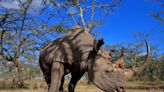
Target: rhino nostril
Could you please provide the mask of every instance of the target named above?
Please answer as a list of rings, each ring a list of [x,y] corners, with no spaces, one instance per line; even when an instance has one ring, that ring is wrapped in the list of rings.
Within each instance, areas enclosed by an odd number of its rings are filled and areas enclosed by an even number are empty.
[[[117,87],[115,91],[116,92],[126,92],[124,88],[125,87]]]
[[[120,87],[120,92],[126,92],[124,87]]]
[[[124,89],[124,87],[120,87],[120,89]]]

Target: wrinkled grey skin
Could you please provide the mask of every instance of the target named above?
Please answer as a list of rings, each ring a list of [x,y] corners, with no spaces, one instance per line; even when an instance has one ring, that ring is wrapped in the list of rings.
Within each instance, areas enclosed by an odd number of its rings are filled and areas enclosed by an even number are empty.
[[[64,76],[70,72],[72,76],[68,89],[69,92],[74,92],[74,89],[78,81],[83,75],[87,70],[89,77],[89,78],[97,87],[107,92],[125,92],[124,88],[125,86],[125,74],[129,74],[128,72],[124,73],[123,62],[123,54],[117,62],[122,62],[120,63],[112,63],[109,58],[111,57],[110,53],[106,51],[102,50],[100,50],[100,46],[104,44],[103,40],[95,41],[93,37],[88,32],[81,29],[77,29],[79,30],[73,30],[69,32],[66,36],[55,40],[55,41],[49,43],[41,50],[40,55],[39,61],[41,69],[43,72],[45,79],[46,83],[48,84],[49,92],[56,92],[63,91]],[[130,70],[130,72],[132,72],[133,73],[134,72]]]

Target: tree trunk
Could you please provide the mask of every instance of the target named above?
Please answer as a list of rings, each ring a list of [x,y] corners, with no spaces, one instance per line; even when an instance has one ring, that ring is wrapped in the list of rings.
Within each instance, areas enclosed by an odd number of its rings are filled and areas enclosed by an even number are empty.
[[[22,74],[21,66],[19,62],[16,60],[15,59],[14,63],[16,67],[17,76],[18,82],[18,84],[20,88],[24,87],[24,82]]]

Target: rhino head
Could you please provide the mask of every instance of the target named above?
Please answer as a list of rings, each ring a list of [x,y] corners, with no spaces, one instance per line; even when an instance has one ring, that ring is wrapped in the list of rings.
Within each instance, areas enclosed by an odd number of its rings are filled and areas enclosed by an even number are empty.
[[[90,80],[94,84],[99,88],[107,92],[125,92],[126,81],[129,79],[130,79],[136,74],[140,72],[144,69],[146,65],[149,60],[150,54],[150,47],[146,41],[147,49],[147,58],[144,63],[143,66],[138,67],[134,69],[124,69],[124,52],[122,48],[122,53],[119,59],[114,62],[113,63],[110,59],[109,60],[110,56],[104,55],[104,51],[99,51],[100,47],[104,44],[103,39],[102,39],[95,42],[94,46],[93,51],[90,52],[88,59],[88,76]]]

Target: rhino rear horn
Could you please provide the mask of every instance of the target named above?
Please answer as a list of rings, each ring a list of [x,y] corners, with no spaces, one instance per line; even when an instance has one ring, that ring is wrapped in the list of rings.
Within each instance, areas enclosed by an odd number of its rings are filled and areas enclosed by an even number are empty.
[[[124,48],[122,47],[121,55],[119,59],[115,62],[119,67],[120,68],[124,69]]]

